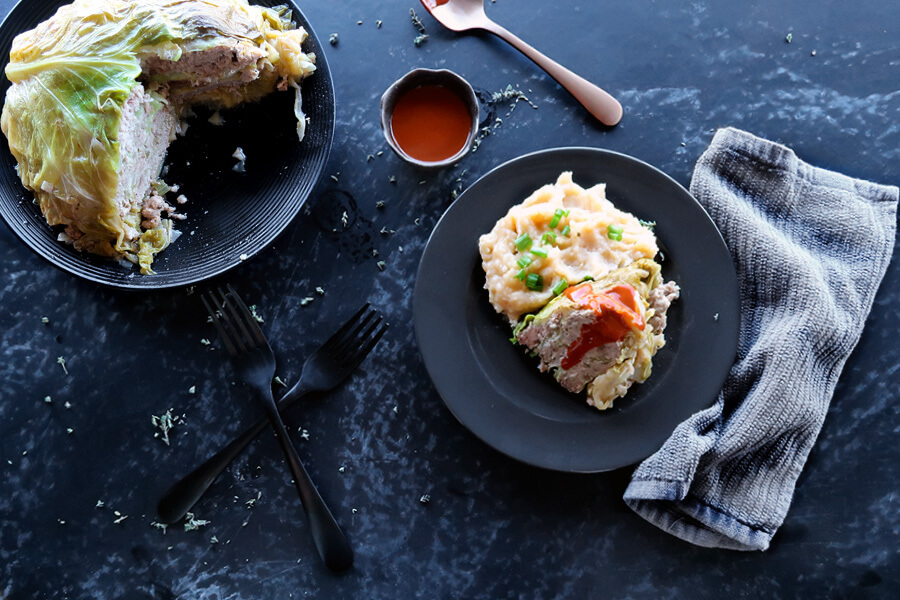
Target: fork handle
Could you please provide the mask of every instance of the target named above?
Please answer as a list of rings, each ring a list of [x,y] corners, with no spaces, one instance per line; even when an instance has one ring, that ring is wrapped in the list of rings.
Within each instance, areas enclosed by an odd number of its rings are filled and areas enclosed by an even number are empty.
[[[181,520],[203,495],[215,480],[228,466],[269,424],[269,416],[263,416],[211,457],[168,489],[158,503],[157,512],[161,523],[172,524]],[[302,378],[278,402],[278,411],[285,411],[311,390],[302,385]]]
[[[300,459],[278,412],[270,390],[266,390],[269,396],[264,399],[264,404],[294,479],[295,486],[300,496],[301,502],[309,521],[313,540],[320,555],[327,567],[333,571],[344,571],[353,564],[353,552],[342,531],[308,474]]]

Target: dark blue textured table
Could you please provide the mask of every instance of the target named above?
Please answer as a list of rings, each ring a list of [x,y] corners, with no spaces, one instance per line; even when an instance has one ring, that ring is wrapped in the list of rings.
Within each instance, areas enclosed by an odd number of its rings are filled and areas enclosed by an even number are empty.
[[[557,60],[610,91],[625,106],[624,120],[612,130],[599,125],[554,82],[509,46],[487,35],[457,35],[443,29],[414,2],[346,0],[301,5],[322,40],[337,32],[339,42],[326,48],[337,95],[337,129],[328,172],[305,209],[271,248],[222,277],[258,308],[278,353],[282,380],[296,381],[305,354],[365,299],[379,307],[393,324],[390,333],[347,384],[296,409],[287,419],[301,454],[351,540],[357,556],[353,570],[337,577],[320,565],[275,439],[267,433],[219,479],[195,508],[199,529],[153,527],[155,501],[172,481],[211,453],[260,413],[232,379],[224,354],[201,342],[213,336],[195,296],[183,289],[141,294],[104,289],[64,274],[27,249],[4,225],[0,233],[0,598],[284,599],[289,598],[900,598],[897,403],[900,380],[896,300],[900,294],[900,265],[891,265],[860,343],[847,364],[820,437],[802,474],[788,518],[764,554],[700,549],[667,535],[633,514],[620,500],[631,470],[584,476],[551,473],[524,466],[489,449],[457,423],[438,397],[418,354],[412,320],[412,292],[417,264],[430,231],[456,194],[496,165],[529,151],[571,144],[607,148],[645,159],[687,186],[695,162],[718,127],[735,126],[791,146],[803,160],[853,176],[896,185],[900,156],[900,3],[877,0],[706,2],[636,0],[632,2],[499,0],[486,6],[490,16]],[[492,133],[454,168],[435,173],[418,172],[391,155],[378,128],[378,99],[388,85],[412,67],[449,67],[466,77],[481,93]],[[168,410],[183,418],[164,445],[150,419]],[[533,105],[489,101],[509,84],[525,93]],[[430,37],[417,47],[409,8],[416,8]],[[4,15],[14,3],[1,0]]]

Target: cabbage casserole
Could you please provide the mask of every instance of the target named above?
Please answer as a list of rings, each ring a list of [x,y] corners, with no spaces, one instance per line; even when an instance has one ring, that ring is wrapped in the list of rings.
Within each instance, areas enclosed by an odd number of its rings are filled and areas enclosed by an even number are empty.
[[[270,8],[249,5],[245,0],[78,0],[62,7],[51,18],[14,39],[6,74],[11,83],[0,118],[23,185],[33,192],[49,225],[64,227],[59,239],[72,243],[76,249],[138,264],[143,274],[152,274],[153,257],[174,240],[173,220],[182,217],[164,198],[169,188],[159,178],[168,144],[187,127],[183,124],[193,104],[223,109],[258,99],[276,90],[294,89],[298,136],[302,140],[307,122],[301,108],[300,81],[315,70],[315,56],[300,49],[308,33],[291,22],[291,13],[286,7]]]

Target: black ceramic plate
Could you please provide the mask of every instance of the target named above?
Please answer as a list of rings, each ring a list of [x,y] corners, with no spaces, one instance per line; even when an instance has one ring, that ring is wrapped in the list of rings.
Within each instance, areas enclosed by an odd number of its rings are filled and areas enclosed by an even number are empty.
[[[303,108],[310,120],[303,142],[297,140],[293,110],[294,91],[273,94],[258,103],[223,112],[225,126],[216,128],[207,122],[209,114],[198,110],[198,117],[191,120],[187,135],[173,142],[166,160],[166,182],[178,185],[190,201],[180,209],[189,218],[175,225],[184,234],[154,260],[155,276],[142,276],[137,270],[97,256],[79,252],[57,240],[58,229],[48,227],[30,192],[23,188],[14,170],[16,164],[3,138],[0,151],[0,213],[10,228],[31,248],[58,268],[88,280],[122,288],[146,289],[175,287],[194,283],[222,273],[264,249],[289,225],[313,190],[325,168],[332,142],[335,116],[333,86],[321,43],[302,13],[294,7],[294,20],[310,33],[304,49],[317,54],[317,71],[302,82]],[[0,55],[6,65],[13,37],[51,16],[64,2],[57,0],[21,0],[0,27]],[[230,155],[240,146],[247,156],[246,173],[240,174],[231,170],[236,161]],[[264,5],[286,4],[284,0],[251,2]],[[3,98],[10,84],[4,77],[0,89]]]
[[[427,368],[440,395],[455,417],[479,438],[506,455],[533,465],[566,472],[599,472],[634,464],[656,451],[681,421],[714,401],[735,358],[739,320],[738,284],[734,267],[720,233],[701,206],[683,187],[656,168],[626,155],[587,147],[545,150],[517,158],[489,172],[460,196],[439,221],[421,258],[415,291],[414,310],[417,339]],[[584,394],[568,394],[549,374],[540,373],[521,347],[511,344],[509,324],[490,306],[477,245],[479,236],[490,231],[497,219],[539,187],[552,182],[565,170],[573,171],[574,181],[585,187],[606,182],[608,198],[620,208],[644,220],[655,221],[664,278],[677,280],[682,289],[681,298],[671,306],[666,332],[667,344],[655,356],[653,375],[604,412],[586,405]]]

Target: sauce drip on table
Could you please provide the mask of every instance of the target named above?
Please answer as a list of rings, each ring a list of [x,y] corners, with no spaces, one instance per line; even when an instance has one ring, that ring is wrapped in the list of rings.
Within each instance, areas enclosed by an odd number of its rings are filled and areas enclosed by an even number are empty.
[[[398,99],[393,110],[391,124],[393,136],[400,148],[409,156],[420,161],[435,162],[449,158],[457,154],[465,145],[468,139],[471,123],[471,116],[465,102],[452,90],[440,85],[423,85],[407,92]]]
[[[577,365],[590,350],[602,345],[622,340],[631,329],[643,330],[645,325],[641,308],[642,304],[634,287],[626,284],[620,284],[602,292],[595,292],[589,282],[578,286],[571,287],[563,293],[580,307],[592,310],[598,315],[594,322],[584,325],[580,335],[569,347],[561,365],[562,369],[569,369]]]

